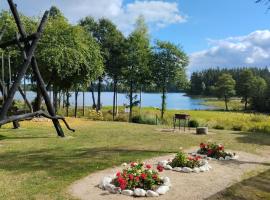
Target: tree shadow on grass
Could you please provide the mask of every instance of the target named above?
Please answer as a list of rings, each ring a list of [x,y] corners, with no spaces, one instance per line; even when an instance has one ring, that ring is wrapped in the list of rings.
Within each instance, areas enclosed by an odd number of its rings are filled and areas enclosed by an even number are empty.
[[[255,144],[261,145],[270,146],[270,134],[268,133],[263,133],[247,132],[232,132],[232,134],[236,134],[241,136],[236,138],[238,142],[242,143]]]
[[[207,200],[215,200],[219,199],[232,200],[253,200],[270,199],[270,169],[253,177],[247,179],[235,184],[228,188],[218,193],[211,196],[211,197],[207,198]]]
[[[35,136],[37,137],[33,136],[6,136],[0,135],[0,141],[3,140],[13,140],[20,139],[18,140],[25,139],[42,139],[53,138],[55,137],[43,136]]]
[[[118,165],[124,162],[130,162],[135,160],[159,155],[162,153],[173,153],[171,152],[166,152],[130,149],[108,148],[81,148],[65,150],[60,148],[52,149],[43,149],[36,151],[18,152],[14,152],[4,153],[0,154],[0,169],[8,171],[17,172],[32,172],[42,170],[46,171],[48,175],[55,176],[63,176],[67,173],[69,177],[70,176],[85,172],[89,173],[94,171],[107,168]]]

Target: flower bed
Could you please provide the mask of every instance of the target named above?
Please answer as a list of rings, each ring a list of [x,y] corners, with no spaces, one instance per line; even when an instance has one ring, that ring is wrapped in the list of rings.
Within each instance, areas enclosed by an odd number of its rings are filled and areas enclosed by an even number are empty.
[[[230,153],[225,151],[224,146],[220,144],[210,143],[201,143],[200,145],[200,149],[193,155],[201,155],[205,157],[208,157],[208,159],[221,160],[231,160],[236,159],[239,157],[234,153]]]
[[[171,170],[179,172],[183,172],[187,173],[194,172],[196,173],[209,171],[209,170],[213,168],[209,165],[207,160],[202,159],[202,157],[200,156],[195,155],[195,156],[185,154],[185,153],[181,151],[176,154],[176,157],[171,160],[167,160],[161,161],[157,164],[160,166],[164,167],[164,169],[169,170]]]
[[[154,170],[151,165],[146,165],[142,163],[134,163],[134,162],[127,166],[120,172],[118,172],[112,177],[104,177],[100,183],[99,188],[109,191],[110,193],[128,195],[126,196],[130,196],[145,197],[143,196],[152,197],[156,197],[164,194],[169,191],[171,185],[169,177],[163,177],[165,178],[160,177],[159,172],[163,172],[163,168],[160,166],[156,167],[158,171]]]

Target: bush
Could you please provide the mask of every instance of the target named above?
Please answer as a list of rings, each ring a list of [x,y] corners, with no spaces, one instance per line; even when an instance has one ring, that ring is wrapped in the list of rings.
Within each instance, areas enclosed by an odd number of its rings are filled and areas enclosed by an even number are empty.
[[[132,122],[135,123],[143,124],[156,125],[156,118],[154,117],[150,117],[146,115],[142,115],[140,116],[133,116],[132,118]]]
[[[242,131],[243,130],[243,126],[241,125],[233,125],[232,130],[235,131]]]
[[[190,120],[188,126],[189,124],[189,127],[195,128],[199,127],[199,122],[196,120]]]
[[[253,132],[264,133],[270,133],[270,126],[266,125],[267,126],[263,126],[259,127],[260,126],[251,127],[249,130],[249,132]]]
[[[174,168],[175,167],[186,167],[193,168],[202,166],[202,161],[200,156],[194,156],[196,157],[191,156],[187,156],[184,152],[181,151],[177,153],[175,157],[169,164],[170,166]]]
[[[220,130],[224,130],[224,126],[220,125],[216,125],[212,127],[215,129]]]

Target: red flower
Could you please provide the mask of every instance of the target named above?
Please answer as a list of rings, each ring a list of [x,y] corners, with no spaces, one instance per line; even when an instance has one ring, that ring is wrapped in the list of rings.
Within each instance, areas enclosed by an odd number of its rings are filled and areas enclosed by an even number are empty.
[[[138,176],[137,175],[135,178],[135,179],[138,183],[140,178]]]
[[[134,176],[131,174],[129,174],[129,179],[132,180],[134,179]]]
[[[153,174],[152,177],[155,181],[158,177],[157,174]]]
[[[158,165],[157,168],[158,171],[161,172],[165,169],[160,165]]]
[[[146,174],[142,173],[141,176],[142,179],[145,180],[147,176]]]
[[[134,162],[133,162],[129,165],[131,165],[131,167],[134,167],[138,164]]]
[[[124,183],[120,184],[121,191],[122,190],[126,189],[127,184],[125,183]]]
[[[151,165],[147,164],[146,167],[147,169],[151,169]]]
[[[210,148],[207,153],[207,155],[211,155],[213,152],[212,148],[211,150]]]
[[[194,158],[189,156],[188,159],[189,161],[190,159],[190,161],[194,159]]]
[[[200,148],[205,148],[206,145],[203,143],[201,143],[200,146]]]
[[[116,176],[119,177],[121,176],[121,173],[119,172],[117,172]]]
[[[219,146],[219,150],[222,151],[224,150],[224,146]]]

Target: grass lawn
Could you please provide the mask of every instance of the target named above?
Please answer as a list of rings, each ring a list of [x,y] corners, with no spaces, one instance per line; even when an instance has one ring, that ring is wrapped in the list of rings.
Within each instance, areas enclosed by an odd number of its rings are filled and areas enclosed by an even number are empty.
[[[50,122],[21,122],[22,128],[18,130],[12,130],[7,126],[0,128],[0,199],[62,199],[72,199],[66,192],[68,186],[73,182],[93,172],[131,161],[138,160],[169,153],[177,151],[179,147],[188,148],[196,146],[201,142],[210,140],[223,143],[228,149],[244,151],[252,153],[260,153],[264,150],[269,150],[270,146],[270,135],[265,133],[253,133],[237,132],[221,130],[214,130],[217,134],[202,136],[183,134],[162,133],[157,131],[158,126],[131,124],[120,122],[96,122],[83,119],[68,119],[70,125],[76,129],[76,133],[67,133],[67,137],[63,139],[56,137],[55,132]],[[270,195],[260,192],[262,189],[256,186],[257,181],[250,180],[249,185],[262,195]],[[239,193],[246,188],[241,186],[234,186]]]

